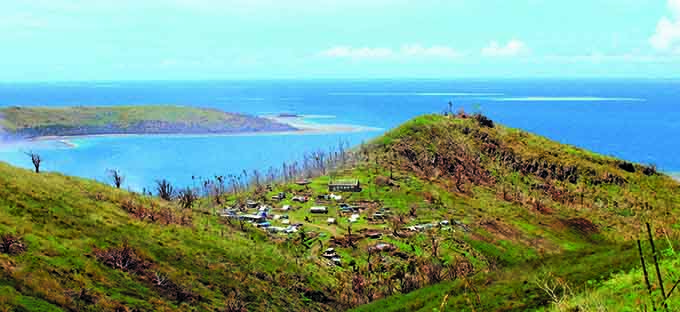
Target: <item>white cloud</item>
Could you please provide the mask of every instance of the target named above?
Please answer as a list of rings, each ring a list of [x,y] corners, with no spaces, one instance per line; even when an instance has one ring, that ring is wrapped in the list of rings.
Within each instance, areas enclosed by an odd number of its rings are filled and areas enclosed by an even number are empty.
[[[482,56],[494,57],[508,57],[521,55],[525,54],[529,52],[529,50],[525,43],[521,41],[516,39],[512,39],[504,45],[499,44],[497,41],[492,41],[486,48],[485,46],[481,51]]]
[[[669,8],[670,8],[672,13],[678,18],[680,18],[680,0],[669,0],[668,3]]]
[[[663,52],[680,53],[680,0],[668,0],[668,6],[673,16],[672,18],[662,17],[658,23],[655,32],[649,40],[652,47],[658,51]]]

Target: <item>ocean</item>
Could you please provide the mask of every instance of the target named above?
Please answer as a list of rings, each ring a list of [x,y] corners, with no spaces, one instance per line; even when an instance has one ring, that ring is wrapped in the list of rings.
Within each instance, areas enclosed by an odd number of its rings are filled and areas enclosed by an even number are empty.
[[[30,159],[23,154],[29,150],[38,152],[44,157],[43,170],[107,181],[106,169],[118,169],[127,177],[124,186],[136,190],[152,187],[156,179],[167,179],[180,187],[197,183],[191,178],[232,174],[275,166],[300,159],[304,153],[331,148],[342,142],[354,145],[367,141],[417,115],[444,112],[449,101],[453,102],[454,110],[463,109],[468,112],[482,112],[497,122],[546,136],[552,139],[631,161],[653,164],[665,172],[680,172],[678,139],[680,135],[680,80],[614,80],[592,79],[554,80],[517,79],[459,80],[404,80],[288,80],[258,81],[88,82],[34,83],[0,83],[0,106],[51,106],[163,104],[217,108],[225,111],[261,115],[281,113],[292,113],[309,116],[307,121],[328,124],[347,124],[375,128],[368,131],[326,134],[215,136],[144,136],[76,138],[69,140],[76,146],[69,146],[57,141],[26,142],[19,144],[0,144],[0,160],[22,167],[31,168]]]

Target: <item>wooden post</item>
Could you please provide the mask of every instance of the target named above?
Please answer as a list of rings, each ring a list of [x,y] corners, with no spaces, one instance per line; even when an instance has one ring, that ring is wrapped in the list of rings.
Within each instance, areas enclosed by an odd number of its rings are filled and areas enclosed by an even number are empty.
[[[665,301],[666,297],[662,276],[660,270],[658,263],[657,255],[654,243],[654,240],[651,232],[651,228],[648,222],[647,221],[646,225],[650,243],[652,249],[652,253],[657,276],[659,283],[662,296],[662,297],[664,301],[663,305],[666,310],[668,309],[667,304]]]
[[[645,262],[641,246],[640,240],[637,240],[638,249],[641,261],[644,277],[647,288],[649,293],[650,299],[652,305],[653,311],[657,311],[656,310],[654,303],[654,299],[653,299],[651,286],[649,280]]]

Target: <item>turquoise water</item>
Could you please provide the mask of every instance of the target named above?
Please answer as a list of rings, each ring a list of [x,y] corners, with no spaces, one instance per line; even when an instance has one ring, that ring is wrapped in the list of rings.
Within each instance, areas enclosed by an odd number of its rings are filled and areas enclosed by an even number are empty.
[[[350,124],[389,129],[417,115],[443,111],[450,99],[456,108],[463,108],[467,111],[481,111],[500,123],[541,134],[556,140],[637,162],[652,163],[667,171],[680,171],[678,139],[680,135],[680,81],[670,80],[404,80],[330,81],[217,81],[195,82],[109,82],[0,84],[0,106],[21,105],[38,105],[45,106],[159,104],[190,105],[258,115],[286,112],[318,116],[313,122],[332,124]],[[303,153],[337,146],[340,141],[356,144],[381,134],[383,130],[354,133],[201,137],[143,136],[80,138],[70,140],[76,147],[53,141],[0,145],[0,160],[30,169],[31,164],[24,151],[35,150],[44,155],[44,169],[101,180],[106,180],[106,170],[112,168],[121,170],[127,178],[125,185],[136,190],[151,186],[156,179],[166,178],[179,185],[191,185],[192,177],[233,174],[246,170],[263,169],[299,159]]]

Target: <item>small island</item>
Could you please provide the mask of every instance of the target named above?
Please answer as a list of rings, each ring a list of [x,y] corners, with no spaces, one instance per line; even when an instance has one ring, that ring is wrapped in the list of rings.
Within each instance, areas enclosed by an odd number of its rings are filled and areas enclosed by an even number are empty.
[[[180,106],[153,105],[155,106],[85,106],[63,107],[14,107],[0,108],[0,136],[19,139],[33,139],[49,137],[59,137],[101,135],[149,134],[230,134],[253,133],[293,132],[301,130],[292,125],[266,118],[226,112],[214,109],[210,109]]]

